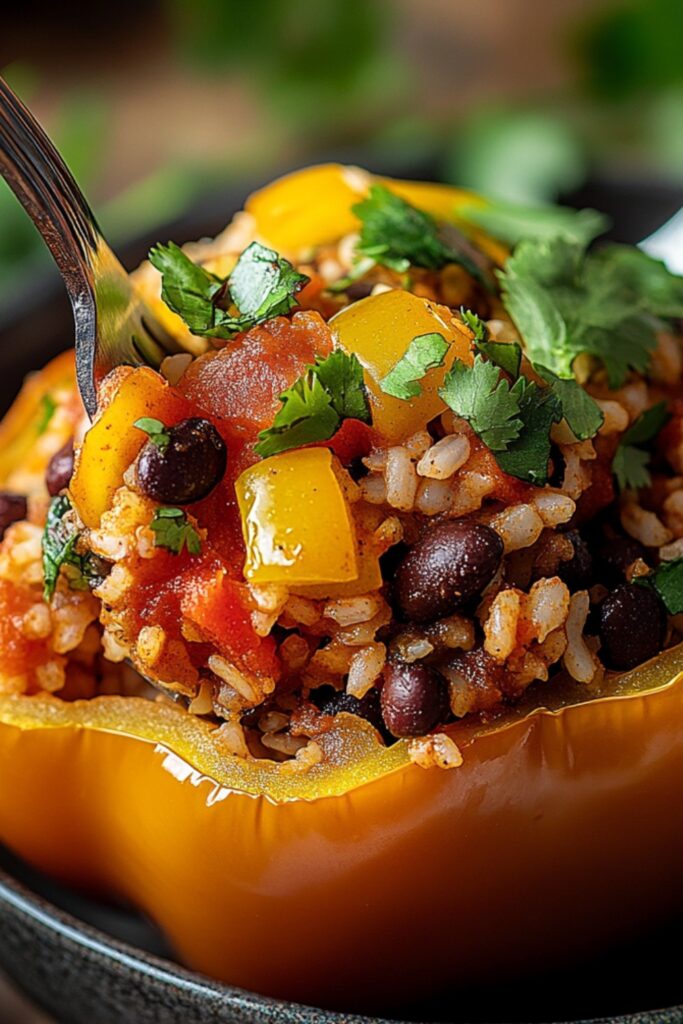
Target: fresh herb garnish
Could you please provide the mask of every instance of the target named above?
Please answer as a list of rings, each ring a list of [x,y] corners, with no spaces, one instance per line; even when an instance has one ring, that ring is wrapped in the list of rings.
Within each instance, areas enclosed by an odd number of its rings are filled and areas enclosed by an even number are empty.
[[[380,387],[383,392],[399,399],[408,400],[419,396],[422,392],[421,380],[429,370],[442,366],[449,346],[441,334],[434,332],[417,336],[411,341],[405,353],[385,377],[380,380]]]
[[[586,254],[584,245],[562,238],[522,241],[508,260],[500,277],[504,302],[523,339],[526,353],[531,362],[543,366],[561,378],[571,378],[575,358],[584,352],[604,363],[611,389],[622,385],[630,369],[645,374],[656,340],[654,324],[643,295],[639,294],[633,280],[622,274],[621,259],[608,254]]]
[[[188,522],[186,514],[182,509],[170,507],[161,507],[156,510],[150,526],[155,535],[154,541],[155,547],[163,547],[175,554],[180,554],[185,547],[191,555],[197,555],[201,553],[201,540],[195,528]]]
[[[521,386],[518,381],[512,388],[507,380],[501,377],[499,368],[476,354],[472,367],[457,359],[447,374],[439,394],[452,411],[467,421],[483,442],[494,452],[502,451],[519,436],[523,425],[519,415]]]
[[[59,496],[52,499],[49,507],[42,539],[42,553],[45,601],[49,601],[54,593],[62,566],[70,567],[68,578],[69,588],[77,590],[84,590],[97,585],[103,578],[101,561],[90,553],[82,555],[76,550],[80,535],[75,525],[67,516],[73,509],[67,496]]]
[[[677,615],[683,613],[683,558],[679,557],[671,560],[662,562],[653,572],[647,575],[634,577],[632,582],[641,585],[652,587],[657,593],[666,607],[668,614]]]
[[[561,378],[550,370],[538,363],[532,363],[533,369],[548,385],[560,404],[563,417],[578,440],[588,439],[596,434],[604,420],[604,415],[595,401],[578,383],[573,377]],[[522,352],[520,346],[515,343],[502,343],[489,341],[486,325],[477,315],[465,309],[461,309],[461,317],[474,333],[475,346],[481,353],[515,379],[519,376]]]
[[[36,429],[39,436],[43,435],[47,429],[57,408],[57,404],[50,393],[46,393],[42,397],[40,402],[39,415]]]
[[[167,428],[163,422],[157,419],[149,417],[142,417],[134,422],[133,426],[148,434],[150,440],[162,453],[165,452],[170,442],[170,435]]]
[[[463,246],[456,247],[451,240],[444,239],[437,223],[429,214],[416,208],[381,185],[375,184],[370,187],[368,197],[351,207],[361,222],[360,240],[356,250],[357,256],[404,274],[412,265],[436,271],[450,262],[461,266],[473,277],[485,286],[491,287],[483,272]]]
[[[274,317],[288,313],[295,307],[297,294],[309,279],[271,249],[254,242],[242,253],[228,278],[221,278],[195,263],[174,243],[156,245],[149,254],[150,263],[162,274],[162,300],[184,320],[195,335],[228,339]]]
[[[505,473],[537,486],[545,486],[548,478],[548,464],[551,447],[550,431],[552,424],[560,421],[562,417],[562,408],[559,400],[550,388],[540,388],[533,382],[521,376],[513,389],[518,390],[519,406],[519,415],[522,422],[522,428],[517,439],[511,442],[504,451],[494,453],[499,466]]]
[[[579,440],[591,439],[598,432],[604,421],[604,414],[592,396],[573,378],[561,378],[545,367],[535,363],[533,367],[535,371],[550,387],[560,404],[562,415],[575,437]]]
[[[329,357],[318,359],[295,384],[280,395],[281,406],[271,427],[261,432],[254,450],[263,458],[310,443],[331,439],[345,419],[357,419],[367,423],[371,423],[371,413],[363,377],[363,369],[356,356],[347,354],[341,350],[335,350]]]
[[[655,316],[667,319],[683,318],[683,277],[671,273],[663,262],[652,257],[636,247],[627,245],[611,244],[597,251],[596,258],[608,262],[623,283],[627,285],[635,294],[639,295],[646,310]]]
[[[487,199],[485,203],[459,207],[458,214],[465,221],[477,227],[498,240],[514,246],[523,239],[546,239],[558,236],[586,245],[609,227],[608,220],[603,214],[591,209],[576,210],[556,205],[530,206],[502,200]]]
[[[636,490],[649,485],[651,481],[649,469],[650,453],[641,446],[648,444],[668,422],[670,416],[665,402],[661,401],[640,415],[623,435],[612,461],[612,469],[621,490],[630,489]]]

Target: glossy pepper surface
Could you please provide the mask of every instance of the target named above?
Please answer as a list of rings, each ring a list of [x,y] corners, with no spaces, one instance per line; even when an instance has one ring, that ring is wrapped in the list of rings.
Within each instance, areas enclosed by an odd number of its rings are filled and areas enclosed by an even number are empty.
[[[333,757],[352,756],[352,767],[316,766],[304,774],[222,756],[203,724],[174,709],[109,696],[69,706],[53,698],[0,698],[0,839],[32,863],[69,883],[132,900],[162,926],[181,958],[196,969],[249,989],[317,1004],[365,1009],[402,1003],[428,992],[583,956],[683,908],[681,869],[683,749],[682,682],[683,652],[677,650],[622,680],[611,695],[556,711],[522,711],[485,729],[462,725],[453,730],[465,762],[453,771],[424,770],[408,762],[405,742],[384,750],[359,722],[340,715],[335,730],[319,740]]]

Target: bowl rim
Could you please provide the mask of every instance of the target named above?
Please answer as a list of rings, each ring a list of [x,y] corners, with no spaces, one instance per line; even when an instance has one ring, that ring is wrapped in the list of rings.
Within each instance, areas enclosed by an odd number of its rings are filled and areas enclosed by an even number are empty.
[[[392,1018],[381,1018],[324,1009],[277,999],[215,981],[166,958],[135,947],[84,922],[33,891],[0,868],[0,923],[8,916],[26,922],[36,938],[50,937],[64,948],[65,953],[78,956],[101,970],[104,963],[123,991],[131,991],[128,980],[132,971],[140,982],[152,983],[158,991],[163,991],[177,1003],[179,1012],[185,1007],[211,1009],[211,1020],[233,1022],[238,1012],[241,1024],[408,1024]],[[683,1020],[683,1005],[638,1012],[614,1017],[587,1018],[563,1024],[681,1024]],[[5,962],[2,967],[11,979],[21,987],[21,974]],[[35,993],[24,987],[28,996],[35,1001]]]

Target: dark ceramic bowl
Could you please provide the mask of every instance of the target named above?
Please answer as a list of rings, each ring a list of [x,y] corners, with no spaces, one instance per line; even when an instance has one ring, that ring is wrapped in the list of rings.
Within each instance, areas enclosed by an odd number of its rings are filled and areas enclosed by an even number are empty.
[[[195,1024],[388,1024],[393,1021],[498,1022],[602,1021],[614,1024],[683,1024],[683,981],[679,965],[671,963],[680,947],[681,921],[671,921],[659,931],[578,968],[561,966],[550,976],[521,980],[517,985],[460,993],[448,1001],[414,1007],[388,1008],[385,1021],[284,1003],[212,982],[177,965],[156,929],[127,909],[97,905],[46,880],[0,849],[0,967],[34,1002],[63,1024]],[[71,324],[69,307],[56,274],[46,273],[0,309],[0,411],[8,405],[27,373],[70,344]],[[615,221],[614,238],[634,242],[654,229],[683,204],[683,192],[622,182],[594,185],[584,191],[578,201],[607,210]],[[187,217],[129,245],[123,255],[128,266],[135,266],[155,240],[196,238],[217,232],[249,191],[238,187],[208,198]],[[427,167],[378,167],[395,175],[432,177]]]

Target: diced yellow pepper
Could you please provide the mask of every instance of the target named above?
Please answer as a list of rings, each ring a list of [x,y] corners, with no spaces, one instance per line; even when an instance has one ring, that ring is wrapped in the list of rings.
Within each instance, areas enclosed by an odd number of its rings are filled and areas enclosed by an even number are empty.
[[[235,484],[246,548],[245,577],[256,584],[279,583],[291,586],[306,584],[343,583],[356,579],[359,573],[354,523],[339,477],[335,458],[327,448],[311,448],[285,452],[262,461],[243,472]]]
[[[396,289],[365,298],[340,311],[330,322],[337,344],[346,351],[355,354],[363,366],[371,404],[374,428],[388,441],[397,442],[405,439],[446,408],[438,393],[446,372],[456,358],[468,363],[472,363],[471,336],[467,328],[454,318],[450,310],[406,291]],[[381,390],[380,382],[403,356],[415,336],[434,332],[441,334],[450,345],[443,367],[429,370],[421,382],[422,394],[408,402],[388,395]]]
[[[70,497],[81,519],[88,528],[97,528],[102,515],[111,505],[115,491],[123,483],[123,474],[137,456],[147,439],[144,432],[134,427],[135,420],[144,417],[153,417],[168,423],[176,421],[167,415],[176,411],[170,388],[162,377],[149,368],[143,367],[128,373],[101,415],[87,432],[77,457],[75,469],[69,488]]]

